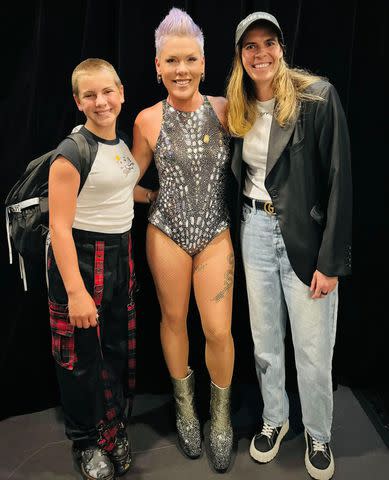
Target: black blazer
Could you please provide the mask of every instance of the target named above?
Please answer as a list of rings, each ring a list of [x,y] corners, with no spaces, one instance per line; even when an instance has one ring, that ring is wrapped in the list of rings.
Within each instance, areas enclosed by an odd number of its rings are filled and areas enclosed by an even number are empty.
[[[316,269],[328,276],[343,276],[351,273],[352,194],[350,148],[348,130],[344,112],[335,88],[327,81],[320,81],[310,86],[309,91],[320,95],[325,101],[304,101],[295,121],[282,129],[274,118],[270,133],[265,185],[274,205],[291,265],[296,274],[306,285],[310,285],[313,274]],[[245,164],[242,160],[243,139],[235,139],[231,168],[235,178],[234,213],[233,225],[238,236],[240,222],[239,219],[245,175]]]

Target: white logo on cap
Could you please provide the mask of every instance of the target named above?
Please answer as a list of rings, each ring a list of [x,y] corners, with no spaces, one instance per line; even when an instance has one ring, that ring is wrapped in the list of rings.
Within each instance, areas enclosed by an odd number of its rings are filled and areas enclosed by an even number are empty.
[[[265,12],[261,12],[259,15],[258,12],[255,12],[251,14],[245,19],[241,21],[240,26],[244,27],[246,24],[251,22],[254,18],[258,17],[261,19],[268,20],[274,23],[275,20],[273,16]]]

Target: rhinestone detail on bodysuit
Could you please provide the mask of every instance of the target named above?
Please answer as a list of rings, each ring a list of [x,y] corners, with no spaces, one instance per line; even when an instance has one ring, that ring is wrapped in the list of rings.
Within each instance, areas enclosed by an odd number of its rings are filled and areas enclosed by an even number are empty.
[[[229,226],[229,219],[226,202],[226,188],[229,157],[229,138],[219,121],[207,97],[204,97],[204,102],[195,112],[183,112],[175,109],[164,100],[163,105],[163,118],[154,156],[159,175],[160,190],[149,216],[149,221],[166,234],[190,255],[194,255],[204,249],[211,240]]]

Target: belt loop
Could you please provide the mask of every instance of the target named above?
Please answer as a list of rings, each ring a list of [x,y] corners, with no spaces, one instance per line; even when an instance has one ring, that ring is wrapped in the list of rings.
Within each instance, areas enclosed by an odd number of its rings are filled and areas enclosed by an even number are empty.
[[[256,200],[254,198],[250,198],[252,205],[252,207],[255,211],[256,209]]]

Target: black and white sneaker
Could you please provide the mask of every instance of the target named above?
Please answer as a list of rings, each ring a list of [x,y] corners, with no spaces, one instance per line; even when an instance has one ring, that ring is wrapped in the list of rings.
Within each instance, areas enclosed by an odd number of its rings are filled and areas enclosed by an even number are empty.
[[[330,480],[334,474],[335,467],[332,452],[328,443],[323,443],[318,441],[309,435],[309,433],[305,431],[306,448],[305,461],[306,468],[310,476],[316,480]]]
[[[266,423],[264,423],[260,432],[253,437],[250,447],[250,454],[253,459],[261,463],[265,463],[269,462],[277,455],[281,441],[288,431],[289,429],[289,421],[287,420],[281,427],[273,427]]]

